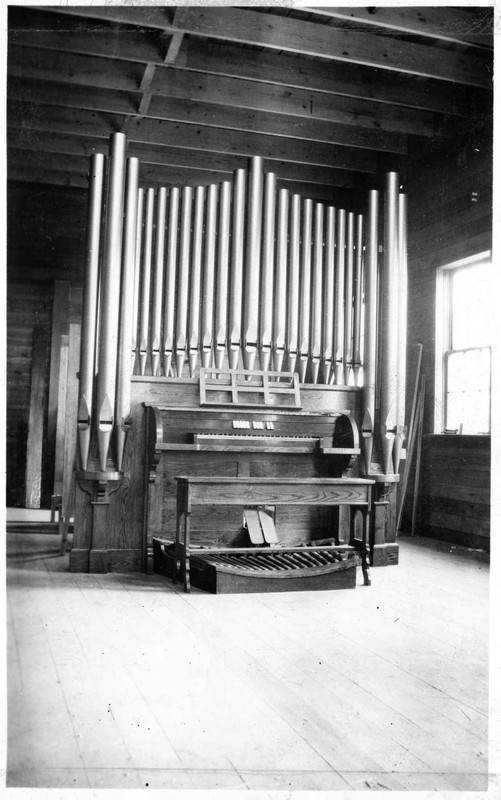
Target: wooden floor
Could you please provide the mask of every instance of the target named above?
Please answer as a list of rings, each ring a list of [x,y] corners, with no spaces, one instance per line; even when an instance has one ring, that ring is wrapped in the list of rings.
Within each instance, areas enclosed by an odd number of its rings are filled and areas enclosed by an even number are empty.
[[[8,787],[269,790],[487,790],[488,721],[488,565],[426,548],[402,538],[399,566],[372,570],[372,587],[364,587],[359,573],[356,589],[317,592],[215,596],[194,590],[190,596],[161,576],[69,574],[67,556],[60,557],[57,536],[14,534],[8,535]]]

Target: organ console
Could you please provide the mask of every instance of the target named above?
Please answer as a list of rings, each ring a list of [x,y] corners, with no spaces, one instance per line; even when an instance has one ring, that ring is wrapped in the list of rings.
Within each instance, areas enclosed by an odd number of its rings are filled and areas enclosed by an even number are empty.
[[[219,563],[213,548],[248,546],[249,531],[243,523],[249,480],[268,478],[276,486],[275,503],[266,503],[280,548],[312,548],[320,540],[324,547],[350,550],[350,568],[358,551],[364,566],[367,546],[373,565],[397,562],[398,551],[388,509],[390,491],[396,484],[404,439],[405,383],[406,203],[395,172],[387,175],[384,195],[371,189],[366,214],[327,205],[288,192],[258,156],[250,159],[249,171],[240,169],[219,185],[151,188],[139,186],[139,162],[126,156],[126,136],[120,132],[111,136],[109,157],[91,157],[87,257],[82,324],[78,426],[79,446],[74,546],[69,559],[72,571],[105,571],[119,568],[151,570],[154,540],[158,558],[169,559],[187,572],[189,556],[179,537],[178,479],[206,481],[206,501],[191,519],[191,545],[210,549],[211,564]],[[319,490],[289,508],[279,497],[281,479]],[[217,480],[235,480],[240,502],[216,508]],[[327,480],[343,487],[331,503],[307,501],[331,490]],[[357,482],[366,482],[360,507],[341,498],[358,496]],[[346,564],[346,556],[327,560]],[[306,570],[304,554],[298,560]]]

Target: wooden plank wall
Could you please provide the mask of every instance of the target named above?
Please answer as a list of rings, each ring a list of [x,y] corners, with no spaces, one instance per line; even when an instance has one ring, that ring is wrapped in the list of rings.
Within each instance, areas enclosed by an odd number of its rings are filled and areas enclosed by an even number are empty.
[[[10,183],[8,187],[7,292],[7,342],[6,365],[7,387],[7,422],[6,445],[8,465],[6,499],[8,506],[23,506],[25,502],[25,480],[27,436],[30,402],[33,333],[35,328],[46,330],[52,359],[60,359],[59,347],[51,346],[55,290],[56,282],[70,282],[65,329],[60,332],[67,335],[70,322],[80,322],[84,260],[87,193],[79,190]],[[54,448],[47,447],[47,437],[45,432],[43,446],[43,470],[41,492],[41,506],[49,508],[54,476]],[[49,362],[45,371],[45,397],[48,401],[50,367]]]
[[[423,371],[426,375],[426,395],[424,425],[425,445],[423,449],[421,478],[419,534],[464,544],[470,542],[488,544],[488,505],[490,450],[489,437],[454,437],[432,436],[434,431],[435,313],[436,271],[439,267],[490,249],[492,233],[492,132],[487,123],[481,132],[469,131],[457,139],[457,147],[431,154],[425,152],[411,155],[405,184],[409,195],[409,295],[408,338],[409,348],[420,341],[423,345]],[[480,490],[480,500],[475,509],[478,533],[471,530],[471,514],[462,515],[465,488],[469,485]],[[466,452],[474,456],[470,467],[462,467]],[[410,518],[405,514],[402,531],[410,530]],[[441,494],[437,495],[434,484],[439,477]],[[415,377],[408,372],[408,386]],[[450,513],[454,503],[459,511]],[[444,483],[449,487],[444,495]]]

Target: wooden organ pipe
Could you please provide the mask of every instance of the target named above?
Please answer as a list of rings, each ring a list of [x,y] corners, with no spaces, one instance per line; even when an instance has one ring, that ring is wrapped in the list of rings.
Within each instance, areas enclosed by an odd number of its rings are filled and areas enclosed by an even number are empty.
[[[287,371],[295,372],[298,353],[299,325],[299,295],[300,273],[300,223],[301,197],[297,193],[291,197],[290,210],[289,257],[288,264],[288,278],[287,297],[288,301],[287,316],[286,350],[287,354]]]
[[[233,175],[233,199],[232,222],[231,251],[230,298],[229,315],[229,369],[237,369],[239,360],[241,345],[242,302],[243,284],[244,232],[245,228],[244,221],[246,186],[246,171],[242,169],[236,169]]]
[[[228,294],[229,280],[229,258],[230,236],[231,206],[231,183],[224,181],[220,187],[220,195],[217,246],[217,260],[215,310],[215,368],[222,369],[226,350]]]
[[[203,227],[204,217],[205,187],[197,186],[195,194],[195,204],[193,230],[192,269],[192,275],[190,287],[189,345],[189,371],[190,377],[194,377],[198,358],[201,294],[201,274],[203,243]]]
[[[336,267],[335,270],[335,293],[334,316],[333,357],[333,377],[335,385],[344,383],[344,296],[345,274],[345,252],[346,230],[346,211],[338,208],[337,215]]]
[[[174,353],[174,334],[176,291],[176,274],[178,239],[179,210],[180,190],[175,187],[170,190],[169,199],[169,212],[167,238],[167,251],[165,281],[164,306],[164,342],[163,346],[164,366],[164,374],[168,377],[171,372]]]
[[[402,447],[405,436],[405,403],[406,359],[407,297],[407,196],[401,192],[398,197],[398,265],[399,269],[398,286],[398,364],[397,373],[398,377],[396,405],[396,423],[397,427],[393,451],[393,471],[398,474]]]
[[[134,293],[133,314],[132,341],[132,372],[133,372],[136,359],[136,352],[138,341],[139,307],[140,278],[141,274],[141,254],[142,244],[143,222],[144,196],[144,189],[138,189],[137,210],[137,225],[136,236],[135,259]]]
[[[115,133],[111,136],[110,153],[110,167],[108,189],[105,244],[104,249],[101,280],[99,351],[98,358],[97,403],[98,440],[100,468],[105,472],[114,420],[115,400],[119,310],[119,293],[121,266],[124,186],[126,138],[123,133]]]
[[[313,384],[318,382],[321,355],[322,317],[323,248],[324,206],[320,203],[315,203],[314,214],[313,254],[312,275],[311,331],[310,340],[310,348],[312,379]]]
[[[148,188],[146,195],[146,204],[144,238],[144,245],[142,263],[142,278],[140,320],[139,350],[140,374],[144,376],[145,372],[148,353],[150,308],[151,276],[151,267],[153,247],[154,198],[155,199],[153,188]]]
[[[362,214],[358,214],[356,220],[356,242],[354,272],[354,303],[353,326],[353,368],[355,385],[358,386],[359,376],[362,365],[361,343],[362,331],[362,308],[363,286],[363,247],[364,225],[364,218]]]
[[[350,382],[351,372],[353,364],[353,281],[354,257],[355,215],[350,211],[347,216],[346,239],[345,289],[344,310],[344,382],[347,386]]]
[[[323,311],[322,320],[323,324],[322,339],[322,357],[323,383],[330,384],[333,358],[333,334],[334,312],[334,282],[335,260],[335,223],[336,209],[332,206],[327,207],[325,231],[325,261],[323,295]]]
[[[88,222],[86,246],[86,267],[83,297],[79,386],[79,400],[77,421],[81,466],[85,471],[88,462],[91,433],[96,347],[99,265],[105,159],[102,154],[94,154],[90,161]]]
[[[161,347],[162,315],[163,288],[164,268],[167,190],[164,186],[158,190],[157,200],[155,238],[154,276],[152,292],[151,349],[151,365],[152,375],[156,377],[160,365]]]
[[[182,376],[183,366],[186,359],[188,314],[189,277],[191,235],[191,221],[193,194],[192,186],[184,186],[182,192],[179,261],[177,273],[177,297],[176,320],[176,370],[178,378]]]
[[[202,365],[205,368],[209,367],[211,362],[213,342],[213,311],[215,276],[216,242],[217,209],[218,203],[218,187],[215,183],[208,186],[207,203],[204,260],[203,265],[202,312],[202,351],[201,355]]]
[[[384,217],[384,253],[382,279],[382,315],[380,403],[380,434],[383,464],[383,470],[385,474],[393,473],[392,455],[396,429],[397,380],[398,372],[398,323],[399,319],[398,306],[399,267],[398,258],[398,176],[394,171],[386,174],[385,210]]]
[[[312,231],[312,200],[307,198],[303,201],[302,218],[302,224],[300,278],[299,344],[299,368],[300,382],[305,382],[309,356],[310,310],[311,278],[311,253]]]
[[[276,244],[277,248],[276,257],[275,286],[273,332],[273,346],[274,368],[277,372],[282,371],[285,349],[287,302],[287,270],[288,236],[289,196],[288,190],[280,188],[278,201],[277,237]]]
[[[131,360],[130,356],[133,333],[134,288],[136,268],[136,248],[137,226],[138,194],[139,162],[138,158],[128,158],[126,164],[126,184],[124,220],[122,269],[120,289],[120,313],[116,391],[116,424],[115,428],[117,469],[121,471],[127,433],[130,427]]]
[[[259,330],[260,366],[262,370],[267,371],[270,365],[273,333],[273,308],[274,286],[275,256],[276,199],[276,177],[274,173],[267,173],[265,177],[264,190],[264,216],[262,250],[261,277],[260,319]]]
[[[245,241],[244,280],[243,328],[243,354],[244,368],[250,370],[254,369],[254,363],[257,350],[259,298],[261,247],[262,209],[263,181],[263,158],[255,156],[250,159],[248,194],[247,215],[246,219],[247,223]]]
[[[365,290],[365,321],[364,344],[364,379],[362,391],[363,405],[362,438],[362,452],[366,474],[370,474],[374,439],[375,423],[377,337],[378,279],[378,222],[379,192],[371,189],[368,200],[368,227],[366,243],[364,286]]]

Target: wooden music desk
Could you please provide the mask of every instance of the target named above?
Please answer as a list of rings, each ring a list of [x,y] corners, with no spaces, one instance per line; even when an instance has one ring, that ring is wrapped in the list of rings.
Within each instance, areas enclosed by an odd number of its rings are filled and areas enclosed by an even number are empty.
[[[312,505],[335,506],[346,505],[350,507],[350,545],[332,545],[333,550],[351,549],[356,548],[361,552],[364,583],[369,585],[368,566],[369,519],[374,480],[351,478],[286,478],[264,477],[260,478],[244,477],[195,477],[177,476],[176,555],[176,573],[184,568],[184,590],[190,592],[190,516],[193,505],[240,505],[244,507],[287,505]],[[354,510],[360,510],[363,518],[363,529],[362,540],[355,540]],[[235,548],[217,548],[217,552],[235,552]],[[267,547],[266,551],[285,551],[282,547]],[[184,516],[184,535],[181,543],[181,525]],[[245,548],[238,548],[238,552],[243,552]],[[321,549],[327,549],[324,544]]]

